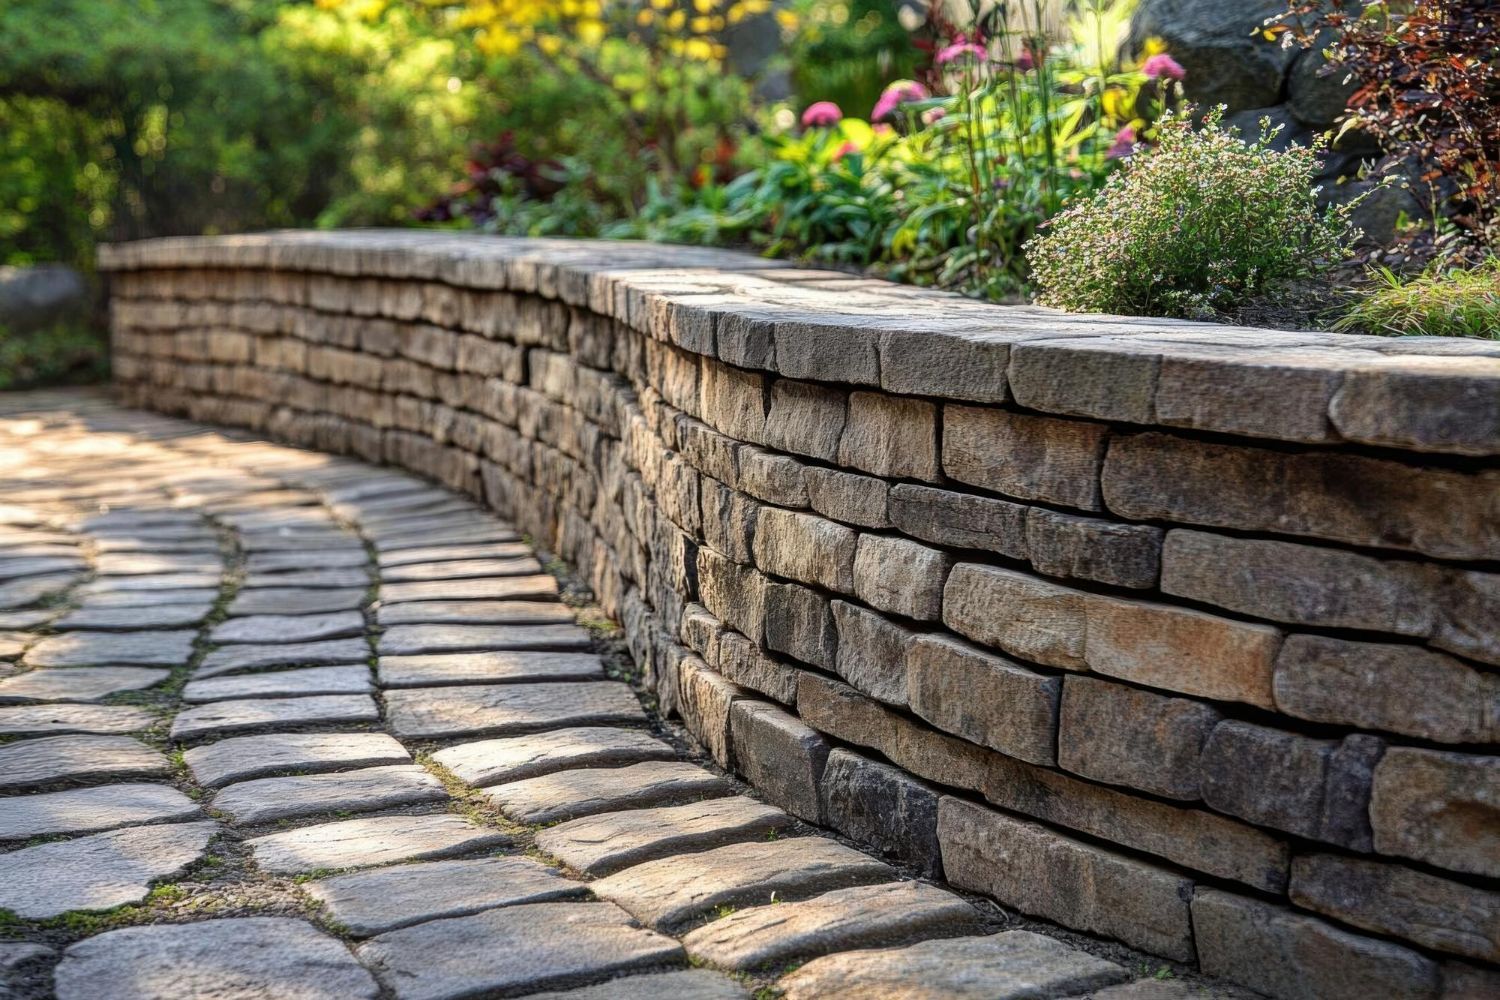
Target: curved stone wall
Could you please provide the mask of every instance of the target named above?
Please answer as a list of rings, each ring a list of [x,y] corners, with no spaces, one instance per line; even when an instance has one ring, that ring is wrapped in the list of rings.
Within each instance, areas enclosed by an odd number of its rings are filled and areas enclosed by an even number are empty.
[[[776,804],[1018,910],[1191,964],[1281,998],[1478,997],[1500,994],[1500,344],[1285,333],[1008,308],[725,252],[646,245],[492,239],[431,232],[353,232],[155,241],[106,248],[100,265],[111,274],[116,379],[125,401],[411,468],[484,500],[577,567],[619,619],[659,703]]]

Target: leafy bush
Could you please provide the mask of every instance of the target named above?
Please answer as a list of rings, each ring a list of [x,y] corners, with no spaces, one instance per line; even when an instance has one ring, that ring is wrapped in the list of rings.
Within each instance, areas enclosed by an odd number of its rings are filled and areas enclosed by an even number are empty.
[[[1418,276],[1402,276],[1383,268],[1374,273],[1378,286],[1357,301],[1333,326],[1337,330],[1380,334],[1473,337],[1500,340],[1500,257],[1493,257],[1474,268],[1431,266]]]
[[[102,331],[82,326],[63,325],[24,333],[15,333],[0,327],[0,391],[66,384],[80,384],[100,381],[108,376],[108,340]]]
[[[1238,306],[1276,283],[1307,276],[1349,254],[1348,205],[1317,210],[1315,179],[1319,164],[1318,149],[1293,145],[1284,151],[1273,149],[1274,132],[1264,120],[1260,137],[1251,143],[1242,142],[1237,130],[1221,127],[1222,107],[1206,116],[1200,131],[1187,116],[1165,116],[1159,124],[1159,147],[1138,153],[1091,198],[1064,210],[1028,248],[1040,303],[1074,311],[1203,318]]]

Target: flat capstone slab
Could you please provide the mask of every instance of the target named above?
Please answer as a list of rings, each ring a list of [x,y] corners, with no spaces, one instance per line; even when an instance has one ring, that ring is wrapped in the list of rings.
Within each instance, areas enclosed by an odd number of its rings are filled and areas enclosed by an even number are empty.
[[[210,651],[193,674],[195,678],[217,676],[240,671],[292,666],[336,665],[364,662],[370,657],[369,645],[362,639],[341,639],[306,643],[290,643],[279,645],[234,645]]]
[[[171,629],[195,626],[201,622],[211,608],[211,601],[180,604],[169,603],[140,606],[81,607],[70,612],[58,620],[53,626],[61,630],[76,629],[135,631],[149,629]]]
[[[185,709],[175,717],[169,734],[173,740],[197,739],[208,736],[269,727],[289,728],[299,726],[365,723],[379,721],[379,711],[372,697],[365,695],[327,695],[306,697],[245,699],[215,702]]]
[[[410,753],[388,734],[377,732],[353,733],[307,733],[271,734],[235,737],[185,750],[184,760],[198,783],[212,789],[235,782],[286,772],[321,772],[411,763]]]
[[[314,775],[301,775],[255,779],[228,786],[216,794],[211,806],[240,824],[248,825],[335,812],[367,812],[392,807],[448,799],[441,781],[415,764],[401,764]]]
[[[443,858],[502,847],[509,843],[508,836],[451,814],[359,818],[294,829],[248,840],[257,865],[267,873],[292,875],[315,871],[385,865],[403,861]]]
[[[52,704],[46,705],[0,706],[0,736],[76,733],[115,734],[133,732],[150,728],[158,721],[155,716],[141,708],[126,706]]]
[[[896,944],[925,938],[971,933],[979,929],[979,914],[971,904],[948,891],[918,882],[898,882],[836,890],[806,901],[778,903],[736,911],[688,934],[682,941],[690,957],[728,970],[743,971],[846,950]]]
[[[306,555],[295,552],[262,552],[248,555],[245,561],[246,573],[272,573],[305,569],[309,561]],[[368,563],[368,555],[362,549],[340,552],[320,552],[316,560],[319,567],[329,569],[360,568]]]
[[[156,591],[210,589],[216,592],[222,583],[222,573],[169,573],[156,575],[104,577],[82,585],[74,592],[78,597],[91,597],[95,595]]]
[[[29,650],[25,661],[32,666],[71,667],[101,665],[178,666],[186,663],[191,655],[195,632],[182,630],[126,633],[98,632],[73,632],[44,637]]]
[[[13,792],[44,787],[58,783],[155,777],[170,772],[167,759],[162,753],[132,738],[121,736],[66,735],[18,741],[0,746],[0,792]]]
[[[104,592],[82,597],[78,606],[79,610],[170,607],[178,608],[201,607],[205,615],[219,597],[219,591],[215,588]]]
[[[556,579],[546,573],[530,576],[486,578],[482,579],[396,583],[383,586],[380,593],[382,602],[387,605],[413,601],[450,600],[507,600],[553,598],[558,594]]]
[[[787,1000],[869,1000],[905,996],[940,997],[944,1000],[1026,1000],[1082,994],[1129,979],[1127,970],[1064,944],[1055,939],[1027,931],[1010,931],[990,936],[954,938],[928,941],[902,948],[853,951],[815,959],[779,981]]]
[[[547,902],[499,908],[469,916],[433,921],[379,935],[358,948],[358,955],[400,1000],[449,1000],[477,996],[515,996],[555,987],[587,984],[626,972],[682,961],[683,951],[676,941],[637,925],[622,909],[606,903]]]
[[[799,899],[840,888],[896,880],[893,868],[854,849],[822,837],[800,837],[749,844],[734,844],[686,856],[669,857],[632,867],[590,884],[596,895],[621,905],[646,925],[669,933],[679,931],[718,907],[768,904],[773,899]]]
[[[101,552],[96,559],[96,573],[100,576],[133,576],[169,573],[196,573],[209,574],[221,571],[221,559],[217,552],[156,553],[146,552],[116,552]]]
[[[241,591],[230,603],[227,613],[232,617],[255,615],[312,615],[357,610],[365,604],[366,588],[328,589],[286,588],[267,588]]]
[[[524,542],[486,543],[463,545],[432,546],[381,552],[378,557],[378,563],[384,573],[388,568],[417,564],[473,560],[517,559],[531,557],[533,553]]]
[[[43,835],[89,833],[128,825],[200,818],[199,807],[183,793],[168,785],[144,783],[117,784],[19,796],[6,799],[0,811],[0,841],[25,839]]]
[[[524,736],[486,740],[457,745],[435,752],[433,759],[469,785],[481,787],[531,778],[571,768],[618,766],[652,760],[676,760],[677,754],[673,747],[640,730],[608,727],[577,727]]]
[[[389,583],[540,574],[543,569],[536,559],[530,556],[510,559],[484,559],[453,561],[420,562],[382,567],[381,574],[382,582]]]
[[[368,588],[370,579],[367,573],[358,569],[316,569],[275,573],[249,573],[242,584],[242,589],[248,590],[289,587],[319,589],[342,590],[354,588]],[[289,543],[287,548],[295,548],[294,544]],[[247,545],[247,551],[252,551]]]
[[[170,671],[158,668],[134,667],[94,667],[80,668],[39,669],[0,680],[0,703],[69,701],[78,702],[94,701],[118,692],[145,689],[170,677]]]
[[[526,856],[412,863],[327,878],[304,884],[304,891],[323,904],[327,913],[354,936],[367,937],[433,919],[467,915],[502,906],[557,900],[587,895],[587,887]]]
[[[143,900],[154,882],[176,876],[200,859],[218,828],[212,821],[136,827],[24,848],[0,856],[0,909],[11,911],[23,919],[45,920],[73,910],[103,910]]]
[[[383,687],[416,687],[458,684],[600,679],[604,676],[602,658],[589,653],[490,651],[418,655],[380,656],[377,669]]]
[[[543,824],[622,809],[678,803],[733,794],[733,786],[725,779],[694,764],[680,761],[647,761],[619,768],[583,768],[558,772],[491,787],[482,793],[511,819],[526,824]]]
[[[300,643],[362,635],[365,627],[364,617],[358,611],[345,611],[326,614],[292,615],[255,615],[227,620],[213,629],[209,637],[213,643]]]
[[[338,694],[366,694],[373,690],[369,668],[362,664],[316,667],[217,677],[194,680],[184,686],[181,697],[184,702],[199,703],[238,698],[287,697]]]
[[[569,726],[623,724],[645,724],[646,717],[631,688],[620,682],[603,681],[597,682],[566,682],[390,690],[385,696],[388,722],[395,735],[406,738],[434,738],[484,734],[516,735]]]
[[[768,835],[792,825],[793,819],[781,810],[746,796],[739,795],[676,806],[627,810],[571,820],[538,832],[536,842],[541,850],[591,878],[605,876],[648,861],[705,850],[733,843],[764,840]]]
[[[415,601],[407,603],[381,606],[376,610],[376,621],[383,626],[410,624],[531,625],[572,623],[575,615],[567,605],[554,601]]]
[[[575,625],[550,625],[528,626],[427,624],[391,626],[381,635],[377,644],[381,655],[417,654],[494,650],[559,649],[588,649],[592,640],[586,631]]]
[[[187,923],[130,927],[101,934],[70,946],[55,971],[57,1000],[159,1000],[166,997],[247,1000],[374,1000],[379,992],[376,981],[340,941],[302,920],[274,917],[243,917]]]
[[[719,973],[705,969],[686,969],[665,973],[629,976],[590,986],[528,995],[526,1000],[668,1000],[749,1000],[750,993],[737,982]]]

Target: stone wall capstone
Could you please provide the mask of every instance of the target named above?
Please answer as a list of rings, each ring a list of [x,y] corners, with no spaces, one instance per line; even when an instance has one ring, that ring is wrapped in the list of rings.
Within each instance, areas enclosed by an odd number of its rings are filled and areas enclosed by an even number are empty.
[[[1500,344],[1276,332],[1005,307],[722,251],[635,244],[500,239],[429,232],[362,231],[165,240],[107,247],[117,388],[127,402],[409,468],[483,500],[574,566],[618,619],[658,701],[773,803],[1012,908],[1225,976],[1276,998],[1456,1000],[1500,993]]]

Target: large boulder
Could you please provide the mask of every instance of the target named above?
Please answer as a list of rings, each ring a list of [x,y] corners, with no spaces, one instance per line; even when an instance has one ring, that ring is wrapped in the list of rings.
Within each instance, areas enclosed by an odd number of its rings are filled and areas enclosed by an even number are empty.
[[[1174,59],[1187,71],[1183,85],[1186,98],[1206,108],[1225,103],[1231,111],[1269,107],[1283,102],[1288,74],[1300,51],[1281,47],[1280,41],[1267,41],[1259,32],[1267,18],[1286,12],[1285,0],[1245,0],[1231,4],[1221,0],[1142,0],[1133,18],[1128,45],[1138,52],[1150,37],[1162,38]]]
[[[16,333],[27,332],[64,322],[86,320],[90,305],[90,292],[84,277],[73,268],[51,264],[25,268],[5,266],[0,268],[0,330]]]

